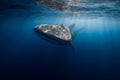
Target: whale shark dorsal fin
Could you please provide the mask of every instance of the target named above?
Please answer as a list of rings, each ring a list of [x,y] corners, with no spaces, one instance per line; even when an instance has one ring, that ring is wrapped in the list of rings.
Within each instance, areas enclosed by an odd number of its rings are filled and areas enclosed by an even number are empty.
[[[72,31],[72,30],[75,26],[75,24],[71,24],[69,27],[70,31]]]
[[[60,26],[64,27],[63,23],[62,25],[61,23]]]

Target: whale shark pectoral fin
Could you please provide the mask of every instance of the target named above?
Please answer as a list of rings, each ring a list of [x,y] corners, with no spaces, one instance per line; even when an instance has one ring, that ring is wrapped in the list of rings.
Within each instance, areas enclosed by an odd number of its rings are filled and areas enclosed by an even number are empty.
[[[69,28],[72,33],[72,30],[75,26],[75,24],[71,24],[69,27]]]
[[[75,49],[75,48],[72,43],[70,44],[71,48]]]
[[[71,49],[72,47],[73,52],[76,53],[76,51],[75,47],[71,41],[69,45],[70,47]]]

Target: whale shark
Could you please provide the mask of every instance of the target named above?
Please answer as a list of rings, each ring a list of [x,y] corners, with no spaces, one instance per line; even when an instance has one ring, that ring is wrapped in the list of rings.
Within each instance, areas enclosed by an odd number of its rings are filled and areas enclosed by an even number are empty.
[[[62,24],[51,24],[53,25],[49,24],[40,24],[42,25],[38,25],[34,27],[35,34],[36,32],[37,34],[38,35],[42,38],[50,42],[61,45],[72,45],[72,42],[74,37],[79,31],[80,30],[73,32],[73,28],[75,27],[75,24],[73,24],[69,26],[68,27]]]

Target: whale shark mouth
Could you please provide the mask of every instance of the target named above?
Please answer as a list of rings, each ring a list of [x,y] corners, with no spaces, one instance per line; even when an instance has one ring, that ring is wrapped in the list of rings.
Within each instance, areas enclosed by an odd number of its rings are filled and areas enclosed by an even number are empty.
[[[100,14],[98,15],[102,14],[111,15],[116,15],[116,16],[120,15],[120,0],[37,0],[35,1],[39,4],[43,4],[49,6],[51,8],[56,9],[62,11],[66,11],[77,12],[85,14]]]

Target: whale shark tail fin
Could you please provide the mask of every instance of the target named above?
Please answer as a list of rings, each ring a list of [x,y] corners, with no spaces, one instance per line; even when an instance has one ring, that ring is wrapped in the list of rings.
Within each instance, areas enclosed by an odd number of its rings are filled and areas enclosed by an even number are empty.
[[[72,33],[72,38],[74,39],[79,33],[80,32],[84,30],[86,28],[83,27],[81,28],[80,28],[76,30],[75,29]]]
[[[72,31],[72,30],[75,26],[75,24],[71,24],[69,27],[70,31]]]

